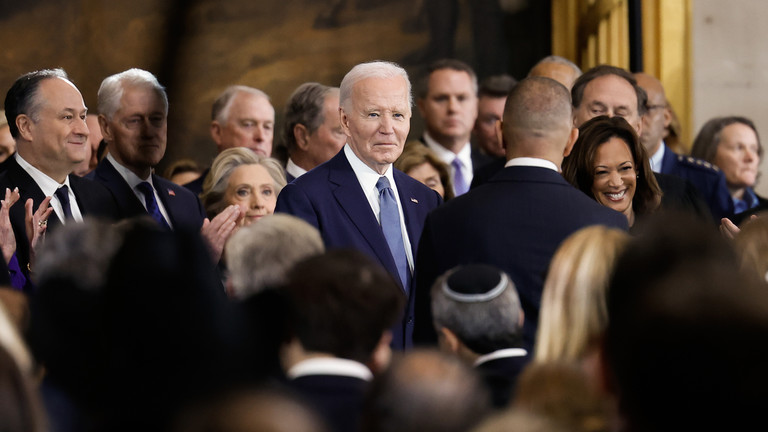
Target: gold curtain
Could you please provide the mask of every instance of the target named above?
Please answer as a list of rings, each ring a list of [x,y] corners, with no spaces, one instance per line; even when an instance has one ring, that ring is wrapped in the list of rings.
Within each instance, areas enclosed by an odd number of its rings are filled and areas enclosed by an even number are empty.
[[[681,142],[685,148],[690,148],[691,136],[691,69],[691,54],[690,33],[692,0],[641,0],[644,71],[659,78],[665,87],[668,99],[678,117],[681,127]],[[599,64],[609,64],[629,69],[628,0],[552,0],[552,53],[570,59],[585,70]]]

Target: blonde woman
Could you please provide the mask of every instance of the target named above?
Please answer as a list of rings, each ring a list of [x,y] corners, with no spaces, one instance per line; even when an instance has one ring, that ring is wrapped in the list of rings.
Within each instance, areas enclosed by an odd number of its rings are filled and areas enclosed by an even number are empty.
[[[534,359],[535,362],[566,361],[582,362],[590,373],[590,362],[595,356],[595,344],[607,325],[606,290],[615,262],[625,247],[630,237],[627,233],[616,229],[596,225],[584,228],[571,235],[560,245],[551,262],[549,272],[544,285]]]

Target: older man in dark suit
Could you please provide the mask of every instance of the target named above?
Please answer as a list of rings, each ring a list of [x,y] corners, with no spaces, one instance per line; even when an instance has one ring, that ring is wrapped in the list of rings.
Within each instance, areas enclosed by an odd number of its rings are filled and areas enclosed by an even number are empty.
[[[75,167],[86,158],[89,132],[85,121],[87,110],[81,94],[62,69],[32,71],[17,79],[7,93],[5,101],[5,109],[11,134],[16,141],[17,153],[7,162],[5,171],[0,176],[0,191],[18,188],[22,205],[12,206],[9,215],[16,241],[18,263],[27,276],[30,254],[27,226],[33,219],[32,209],[36,211],[35,216],[43,215],[48,206],[48,199],[54,212],[46,219],[33,218],[36,222],[29,228],[37,235],[46,230],[52,230],[71,221],[80,222],[87,215],[114,218],[116,212],[114,200],[103,186],[71,174]]]
[[[400,155],[410,128],[411,106],[411,88],[406,71],[395,64],[384,62],[371,62],[355,66],[343,79],[340,88],[340,118],[342,127],[348,138],[345,147],[333,158],[285,187],[278,198],[276,211],[296,215],[318,228],[327,248],[351,248],[359,250],[374,258],[395,277],[406,294],[412,298],[411,275],[423,224],[428,212],[438,206],[441,200],[437,193],[391,166]],[[413,322],[412,301],[393,331],[393,347],[400,348],[410,347]]]
[[[543,283],[552,255],[564,238],[584,226],[601,224],[627,229],[627,221],[621,214],[600,205],[568,184],[559,172],[563,158],[569,154],[579,132],[572,125],[570,98],[567,88],[548,78],[533,77],[521,81],[509,94],[503,118],[503,135],[506,145],[508,161],[505,168],[485,184],[462,196],[448,202],[427,217],[417,261],[416,341],[434,342],[435,336],[430,317],[430,301],[428,289],[438,276],[454,266],[472,263],[483,263],[493,265],[505,271],[512,279],[517,287],[525,317],[523,332],[524,348],[532,348],[536,332]]]

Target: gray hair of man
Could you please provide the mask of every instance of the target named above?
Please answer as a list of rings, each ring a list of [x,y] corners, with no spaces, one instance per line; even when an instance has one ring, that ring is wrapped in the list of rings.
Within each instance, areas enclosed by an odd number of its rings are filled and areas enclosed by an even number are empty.
[[[304,258],[323,253],[325,249],[320,233],[316,228],[299,218],[285,214],[273,214],[263,218],[255,223],[238,230],[226,244],[225,251],[229,275],[227,285],[231,296],[242,299],[259,292],[266,288],[274,287],[284,282],[287,271]]]
[[[217,97],[212,106],[211,115],[211,119],[220,123],[223,124],[227,122],[230,108],[237,94],[242,93],[247,93],[264,98],[271,103],[270,97],[263,91],[255,88],[243,85],[233,85],[228,87]]]
[[[284,114],[283,140],[290,154],[294,152],[297,147],[294,131],[295,126],[300,124],[305,126],[310,134],[315,132],[325,120],[324,111],[324,106],[325,100],[328,95],[339,91],[338,88],[326,86],[315,82],[309,82],[301,85],[296,89],[290,97],[285,107]]]
[[[518,295],[514,284],[507,274],[495,267],[484,265],[467,265],[453,268],[437,279],[431,290],[433,322],[438,334],[443,327],[454,333],[465,346],[477,354],[486,354],[500,349],[516,347],[519,343],[522,329],[522,312]],[[497,275],[498,284],[486,290],[487,277]],[[478,284],[479,293],[466,294],[468,285]],[[454,274],[458,275],[462,280],[451,279]]]
[[[542,64],[552,63],[565,65],[570,67],[575,72],[576,76],[581,76],[582,72],[581,68],[572,61],[560,56],[554,55],[550,55],[543,58],[536,63],[531,69],[532,71],[538,66]]]
[[[153,74],[145,70],[133,68],[110,76],[104,79],[101,84],[97,94],[98,112],[110,120],[120,107],[121,100],[126,87],[140,87],[153,89],[163,102],[164,113],[167,117],[169,104],[165,89]]]
[[[395,63],[377,60],[372,62],[362,63],[355,66],[348,72],[342,80],[340,87],[340,106],[346,110],[349,109],[348,103],[352,97],[354,86],[360,81],[370,78],[378,78],[387,79],[400,76],[405,80],[407,87],[409,112],[412,108],[413,104],[413,98],[411,84],[406,70]]]

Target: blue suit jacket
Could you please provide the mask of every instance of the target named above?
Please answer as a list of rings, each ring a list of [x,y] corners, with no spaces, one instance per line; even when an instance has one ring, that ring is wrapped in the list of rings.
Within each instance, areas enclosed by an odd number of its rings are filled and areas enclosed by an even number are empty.
[[[153,174],[152,181],[171,221],[170,221],[175,230],[181,229],[193,231],[198,231],[202,225],[205,213],[200,201],[192,192],[185,188]],[[103,185],[109,190],[118,206],[118,219],[125,219],[143,215],[147,215],[147,211],[130,187],[108,159],[104,158],[98,165],[94,171],[94,180]]]
[[[319,230],[327,248],[350,248],[362,251],[378,262],[393,275],[400,285],[396,266],[382,231],[355,174],[342,149],[336,156],[288,184],[278,196],[276,211],[294,215],[308,222]],[[441,203],[441,199],[437,193],[398,170],[394,170],[394,176],[414,257],[417,253],[419,240],[427,214]],[[410,346],[413,327],[413,289],[405,289],[408,296],[407,309],[401,321],[393,329],[393,348],[405,348]]]
[[[414,336],[415,343],[436,343],[436,337],[432,322],[430,288],[436,279],[446,271],[458,265],[483,263],[495,266],[509,274],[517,289],[525,315],[523,334],[524,347],[530,351],[536,334],[543,283],[553,254],[563,240],[578,229],[590,225],[600,224],[628,230],[628,222],[623,214],[599,204],[569,184],[560,173],[546,168],[522,166],[505,168],[487,182],[466,194],[449,201],[429,215],[422,235],[416,268],[416,326]]]
[[[664,144],[665,149],[662,161],[661,172],[683,178],[693,184],[707,204],[715,221],[719,224],[720,218],[729,217],[733,214],[733,206],[723,173],[706,161],[687,156],[678,155]]]

